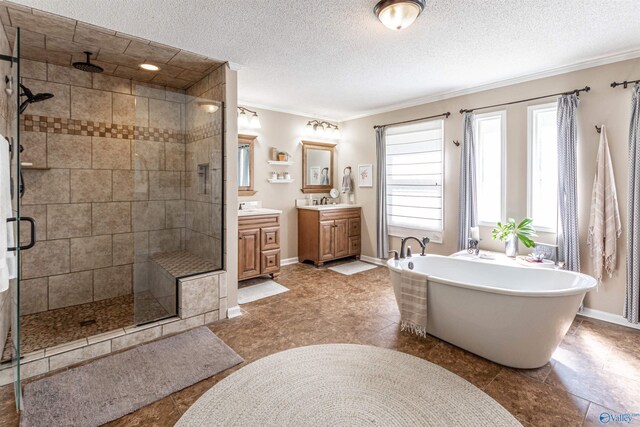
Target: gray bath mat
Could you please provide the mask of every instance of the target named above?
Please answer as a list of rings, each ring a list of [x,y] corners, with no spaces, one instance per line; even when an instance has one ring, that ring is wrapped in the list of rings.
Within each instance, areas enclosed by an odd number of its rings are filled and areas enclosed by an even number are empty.
[[[137,347],[27,384],[24,388],[24,410],[21,416],[21,426],[97,426],[121,417],[166,396],[241,363],[243,359],[207,328],[201,327],[171,337]]]
[[[329,267],[329,270],[331,270],[344,275],[351,275],[366,271],[377,268],[377,266],[360,261],[356,261],[348,263],[337,265],[338,266]]]
[[[251,302],[289,291],[289,289],[279,284],[272,280],[263,280],[255,284],[243,287],[238,289],[238,304],[242,305]]]

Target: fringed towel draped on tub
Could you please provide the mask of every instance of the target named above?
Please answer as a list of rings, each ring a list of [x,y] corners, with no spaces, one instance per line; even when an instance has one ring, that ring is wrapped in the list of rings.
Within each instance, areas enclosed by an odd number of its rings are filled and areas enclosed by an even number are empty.
[[[640,85],[636,84],[633,89],[631,111],[631,118],[629,134],[629,183],[627,241],[627,269],[626,290],[623,315],[630,323],[640,323],[640,237],[639,233],[640,225],[640,111]]]
[[[606,133],[606,127],[602,125],[596,164],[596,173],[593,186],[589,227],[588,234],[588,243],[593,261],[594,276],[600,282],[603,276],[603,269],[611,277],[616,268],[617,258],[617,240],[621,234],[621,222],[619,213],[617,195],[612,163]]]
[[[406,330],[421,337],[425,337],[427,333],[427,304],[428,276],[417,273],[407,269],[403,269],[401,275],[401,296],[400,301],[401,323],[401,330]]]

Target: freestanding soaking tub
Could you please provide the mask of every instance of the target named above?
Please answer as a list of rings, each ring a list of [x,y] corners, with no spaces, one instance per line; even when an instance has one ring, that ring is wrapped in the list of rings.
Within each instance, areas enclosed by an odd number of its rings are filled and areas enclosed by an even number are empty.
[[[408,269],[411,261],[413,271],[424,274],[428,281],[427,302],[428,333],[452,344],[500,364],[516,368],[536,368],[542,366],[548,361],[568,330],[586,293],[596,287],[596,279],[583,274],[568,271],[501,265],[474,260],[433,255],[425,255],[396,261],[392,259],[388,262],[396,300],[399,304],[402,269]]]

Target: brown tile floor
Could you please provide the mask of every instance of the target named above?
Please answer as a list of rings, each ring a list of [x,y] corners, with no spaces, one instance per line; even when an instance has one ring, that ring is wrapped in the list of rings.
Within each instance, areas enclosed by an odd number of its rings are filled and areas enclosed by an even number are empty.
[[[640,331],[578,317],[550,363],[540,369],[523,371],[500,366],[432,337],[421,339],[399,331],[399,316],[386,268],[378,268],[352,276],[344,276],[326,269],[319,270],[307,265],[292,265],[284,268],[278,281],[292,291],[243,306],[244,316],[211,324],[211,329],[246,360],[245,364],[270,354],[290,348],[321,343],[360,343],[396,349],[438,364],[473,383],[499,402],[526,426],[566,426],[599,425],[598,415],[605,410],[616,412],[640,412]],[[173,425],[193,402],[216,383],[244,365],[242,364],[172,395],[111,423],[114,426]],[[12,402],[11,387],[0,388],[0,425],[17,426],[17,418],[11,408]]]

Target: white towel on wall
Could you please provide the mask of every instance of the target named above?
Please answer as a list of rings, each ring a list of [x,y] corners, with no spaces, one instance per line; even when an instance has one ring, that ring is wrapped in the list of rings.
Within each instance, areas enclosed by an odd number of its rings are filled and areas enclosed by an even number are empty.
[[[0,293],[8,289],[10,279],[15,277],[15,273],[17,269],[15,265],[16,260],[14,252],[8,251],[8,247],[12,247],[15,243],[13,229],[13,223],[6,222],[6,219],[13,216],[10,188],[11,184],[10,179],[10,154],[8,141],[0,135]]]
[[[617,240],[621,234],[621,224],[614,175],[608,142],[604,124],[600,134],[600,140],[596,163],[596,171],[592,194],[590,218],[588,233],[588,244],[593,264],[594,275],[599,283],[602,279],[604,270],[611,277],[616,268],[617,256]]]

